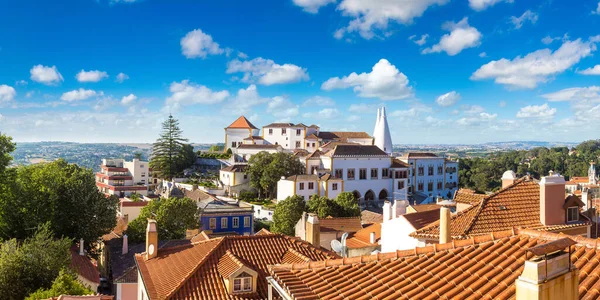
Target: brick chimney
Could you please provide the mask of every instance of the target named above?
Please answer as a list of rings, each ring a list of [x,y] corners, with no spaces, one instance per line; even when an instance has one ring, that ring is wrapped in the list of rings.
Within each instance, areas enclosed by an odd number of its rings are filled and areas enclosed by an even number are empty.
[[[447,243],[451,241],[451,235],[450,228],[451,214],[450,207],[446,206],[442,206],[440,209],[440,226],[439,243],[442,244]]]
[[[306,223],[306,230],[305,234],[306,240],[314,246],[316,247],[320,247],[320,223],[318,218],[317,215],[313,214],[308,214],[307,220]]]
[[[122,240],[122,254],[124,255],[128,253],[128,236],[125,234],[124,233]]]
[[[509,170],[505,172],[504,172],[501,179],[502,183],[502,188],[506,188],[506,187],[511,185],[515,182],[517,178],[515,172],[511,171],[513,170]]]
[[[151,259],[156,257],[157,256],[158,248],[158,237],[157,226],[156,221],[152,219],[148,219],[148,221],[146,233],[146,259]]]
[[[543,225],[557,225],[566,223],[566,213],[563,207],[565,200],[565,182],[564,177],[557,173],[550,171],[549,176],[543,177],[539,183],[540,187],[540,220]]]
[[[579,273],[575,266],[571,263],[570,256],[570,251],[564,249],[568,249],[576,243],[567,237],[547,243],[536,246],[527,250],[527,254],[531,254],[531,258],[526,261],[522,273],[515,282],[516,290],[516,300],[572,300],[579,299]]]

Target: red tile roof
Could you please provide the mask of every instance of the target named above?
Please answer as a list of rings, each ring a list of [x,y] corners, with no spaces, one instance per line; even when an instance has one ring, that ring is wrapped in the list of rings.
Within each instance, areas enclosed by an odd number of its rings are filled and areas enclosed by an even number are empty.
[[[371,211],[367,209],[362,211],[361,212],[361,222],[364,224],[368,224],[379,223],[383,222],[383,215],[380,213]]]
[[[235,120],[232,124],[225,128],[240,129],[259,129],[253,125],[250,121],[243,116],[240,116],[239,118]]]
[[[429,210],[420,212],[410,213],[402,216],[417,230],[422,228],[434,222],[439,220],[440,216],[439,206],[437,210]]]
[[[321,232],[330,231],[341,231],[345,232],[352,233],[356,232],[362,229],[362,226],[360,217],[336,217],[338,218],[326,217],[328,218],[323,218],[319,220]]]
[[[457,203],[467,204],[472,205],[476,205],[480,203],[486,196],[487,195],[481,194],[477,194],[474,190],[461,188],[455,192],[454,201]]]
[[[428,211],[435,210],[439,211],[440,207],[440,205],[436,204],[418,204],[409,206],[417,212],[423,212]]]
[[[355,249],[359,248],[377,246],[379,241],[381,237],[381,223],[374,223],[354,233],[351,237],[346,240],[346,246],[351,249]],[[370,241],[371,232],[375,232],[375,239],[376,241],[373,245]]]
[[[90,281],[99,284],[100,282],[100,275],[95,263],[95,261],[90,258],[86,255],[79,255],[79,248],[77,245],[73,245],[70,250],[71,252],[71,258],[72,258],[70,266],[77,274]]]
[[[527,230],[510,230],[441,245],[437,244],[412,250],[406,250],[389,253],[308,263],[271,266],[269,270],[274,279],[296,300],[314,299],[515,299],[515,280],[521,275],[524,265],[526,250],[534,246],[564,238],[565,235]],[[579,237],[569,236],[578,243],[570,248],[573,252],[571,260],[579,270],[579,295],[581,299],[596,299],[600,297],[600,251],[597,240]]]
[[[452,217],[450,224],[450,231],[453,239],[464,239],[476,235],[488,234],[495,231],[501,230],[505,230],[516,227],[535,229],[543,229],[551,231],[564,230],[566,225],[544,226],[540,220],[540,188],[538,183],[527,177],[523,177],[511,185],[495,193],[485,197],[479,204],[468,208],[458,213]],[[410,236],[417,238],[428,239],[439,239],[439,221],[414,232]],[[568,228],[588,226],[589,222],[578,222],[580,223],[570,224]]]
[[[409,166],[410,165],[398,159],[394,158],[393,160],[392,158],[392,163],[391,168],[408,168]]]
[[[316,248],[304,241],[278,234],[267,234],[263,232],[261,235],[247,236],[230,236],[212,239],[187,245],[164,249],[160,249],[156,258],[146,260],[143,254],[136,255],[136,262],[138,266],[150,299],[265,299],[267,295],[267,266],[289,261],[289,252],[293,250],[313,261],[339,257],[336,254]],[[223,265],[219,269],[219,263],[224,255],[233,255],[245,265],[258,273],[257,293],[231,296],[227,291],[219,271],[228,269]]]

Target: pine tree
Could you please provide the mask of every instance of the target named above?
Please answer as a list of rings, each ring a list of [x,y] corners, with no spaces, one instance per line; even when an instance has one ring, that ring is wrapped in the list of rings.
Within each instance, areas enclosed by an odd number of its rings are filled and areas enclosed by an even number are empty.
[[[181,129],[179,127],[179,121],[169,114],[169,118],[162,123],[162,132],[157,140],[153,145],[152,156],[150,163],[151,168],[163,178],[170,179],[174,177],[178,172],[178,165],[182,158],[184,143],[188,139],[183,138]]]

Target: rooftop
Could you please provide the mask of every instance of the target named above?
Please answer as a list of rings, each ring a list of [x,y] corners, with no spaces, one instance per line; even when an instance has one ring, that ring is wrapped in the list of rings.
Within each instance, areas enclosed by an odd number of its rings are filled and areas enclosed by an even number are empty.
[[[259,129],[253,125],[248,119],[243,116],[241,116],[237,119],[231,124],[226,128],[237,129]]]
[[[290,123],[272,123],[262,127],[267,128],[280,128],[299,127],[305,127],[307,126],[301,123],[296,124]]]
[[[394,158],[392,161],[391,169],[392,168],[408,168],[409,166],[410,165],[398,159]]]
[[[305,263],[289,264],[270,267],[270,272],[274,279],[296,300],[325,298],[330,299],[399,299],[403,298],[420,299],[515,299],[515,281],[522,273],[527,249],[563,238],[566,235],[528,230],[507,230],[469,239],[408,250],[365,256]],[[573,252],[571,260],[579,270],[579,296],[583,299],[597,299],[600,295],[600,253],[597,240],[578,237],[570,237],[578,243],[570,247]]]
[[[244,165],[239,164],[235,164],[221,169],[221,171],[230,172],[245,172],[248,166],[249,165],[243,164]]]
[[[480,203],[486,196],[485,194],[477,194],[474,190],[461,188],[462,189],[458,189],[455,193],[454,200],[457,203],[473,205],[476,205]]]
[[[383,217],[382,213],[369,210],[370,209],[366,209],[361,211],[361,220],[363,224],[381,223],[383,221]]]
[[[325,140],[336,140],[340,141],[345,142],[349,139],[367,139],[372,138],[368,133],[364,132],[335,132],[321,131],[318,133],[318,137]]]
[[[409,152],[402,155],[402,158],[406,159],[423,158],[439,158],[436,154],[432,153],[422,152]]]
[[[332,217],[323,218],[319,219],[320,227],[320,231],[335,231],[352,233],[361,230],[362,228],[360,217],[338,217],[334,218]]]
[[[351,249],[354,249],[368,247],[377,246],[378,242],[381,238],[381,223],[374,223],[361,229],[353,234],[351,237],[346,240],[346,246]],[[370,236],[372,232],[375,232],[375,237],[376,241],[373,245],[370,241]]]
[[[237,147],[237,148],[242,149],[277,149],[281,147],[282,146],[277,145],[265,144],[242,144]]]
[[[372,156],[389,157],[386,152],[382,151],[379,147],[372,145],[338,145],[329,153],[333,157],[356,156]]]
[[[428,210],[420,212],[405,214],[403,216],[416,230],[420,229],[434,222],[439,220],[440,216],[439,206],[437,210]]]
[[[91,282],[99,284],[100,282],[100,275],[96,265],[95,261],[90,258],[86,255],[79,255],[79,248],[77,245],[73,245],[70,250],[71,254],[71,262],[70,266],[76,273]]]

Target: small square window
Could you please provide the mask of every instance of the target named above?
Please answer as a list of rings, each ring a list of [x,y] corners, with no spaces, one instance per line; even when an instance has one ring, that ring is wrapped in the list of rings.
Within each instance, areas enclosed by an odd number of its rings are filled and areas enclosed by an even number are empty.
[[[338,190],[338,184],[337,183],[333,183],[332,186],[332,190],[334,190],[334,191]]]
[[[579,207],[569,207],[567,211],[567,222],[575,222],[579,220]]]
[[[299,183],[299,190],[304,190],[304,183]]]
[[[309,190],[313,190],[314,188],[314,183],[313,182],[309,182],[308,184],[308,188]]]

